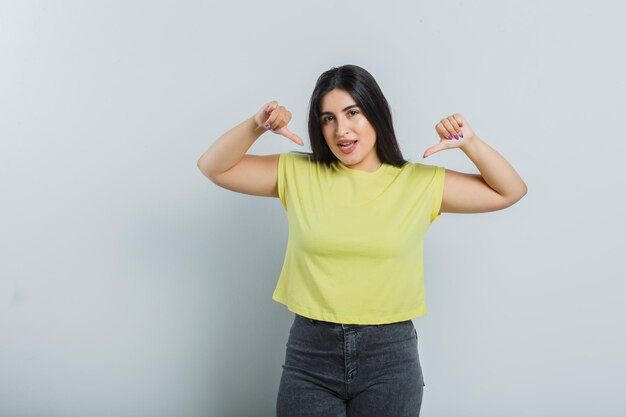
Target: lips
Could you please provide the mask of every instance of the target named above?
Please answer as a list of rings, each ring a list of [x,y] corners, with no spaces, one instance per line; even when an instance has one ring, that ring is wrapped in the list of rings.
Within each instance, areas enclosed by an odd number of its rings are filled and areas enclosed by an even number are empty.
[[[337,143],[337,145],[346,144],[353,142],[356,142],[356,140],[342,139],[340,139]]]
[[[343,153],[345,154],[349,154],[353,152],[357,146],[358,142],[358,141],[354,140],[356,141],[343,141],[340,143],[346,143],[349,145],[343,146],[338,145],[339,150]]]

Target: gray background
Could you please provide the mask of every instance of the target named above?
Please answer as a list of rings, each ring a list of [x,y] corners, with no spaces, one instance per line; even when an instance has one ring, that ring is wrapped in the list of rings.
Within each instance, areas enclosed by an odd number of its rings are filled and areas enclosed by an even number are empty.
[[[624,416],[623,381],[625,367],[624,248],[625,112],[624,5],[617,1],[545,1],[331,2],[90,1],[86,2],[4,1],[0,2],[0,246],[0,416],[8,416],[273,416],[287,337],[294,314],[270,299],[283,261],[288,229],[279,199],[232,193],[211,183],[196,168],[197,159],[217,137],[274,99],[294,113],[290,128],[306,141],[303,149],[283,137],[266,132],[249,151],[257,155],[310,149],[306,129],[307,105],[317,76],[331,67],[349,63],[363,66],[375,76],[391,105],[397,135],[406,159],[466,172],[478,171],[459,149],[444,151],[422,160],[423,151],[439,141],[433,126],[455,111],[463,114],[483,140],[507,158],[530,188],[518,204],[496,213],[442,215],[428,233],[425,248],[425,270],[429,315],[415,320],[425,379],[423,416]]]

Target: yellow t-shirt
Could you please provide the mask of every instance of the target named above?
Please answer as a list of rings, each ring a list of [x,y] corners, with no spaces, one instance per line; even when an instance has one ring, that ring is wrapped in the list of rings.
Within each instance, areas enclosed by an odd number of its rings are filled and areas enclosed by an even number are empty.
[[[325,321],[350,324],[384,324],[412,319],[426,314],[423,268],[423,241],[429,226],[438,218],[443,192],[445,168],[409,162],[400,168],[385,163],[376,171],[371,173],[350,168],[337,161],[329,168],[310,159],[309,155],[291,152],[280,154],[278,165],[278,195],[288,217],[288,238],[284,262],[272,299],[287,306],[289,310],[303,316]]]

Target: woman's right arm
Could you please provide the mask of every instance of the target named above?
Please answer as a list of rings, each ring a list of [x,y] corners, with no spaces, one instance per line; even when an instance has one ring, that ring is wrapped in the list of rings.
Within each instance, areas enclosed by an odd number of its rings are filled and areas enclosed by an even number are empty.
[[[278,197],[277,188],[278,154],[270,155],[247,155],[246,153],[255,141],[265,132],[270,129],[274,132],[282,135],[299,144],[304,144],[298,136],[291,132],[286,127],[291,118],[291,113],[282,106],[278,105],[276,101],[272,101],[264,106],[253,116],[242,122],[219,137],[203,154],[198,160],[197,165],[201,172],[210,180],[223,188],[242,193],[254,195]]]

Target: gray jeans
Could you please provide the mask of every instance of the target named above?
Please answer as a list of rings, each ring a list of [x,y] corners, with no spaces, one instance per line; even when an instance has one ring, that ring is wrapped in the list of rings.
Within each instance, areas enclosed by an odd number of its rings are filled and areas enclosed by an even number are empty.
[[[290,330],[277,399],[277,417],[418,417],[421,407],[424,383],[417,347],[417,332],[411,320],[381,325],[362,325],[333,323],[311,319],[296,314]]]

